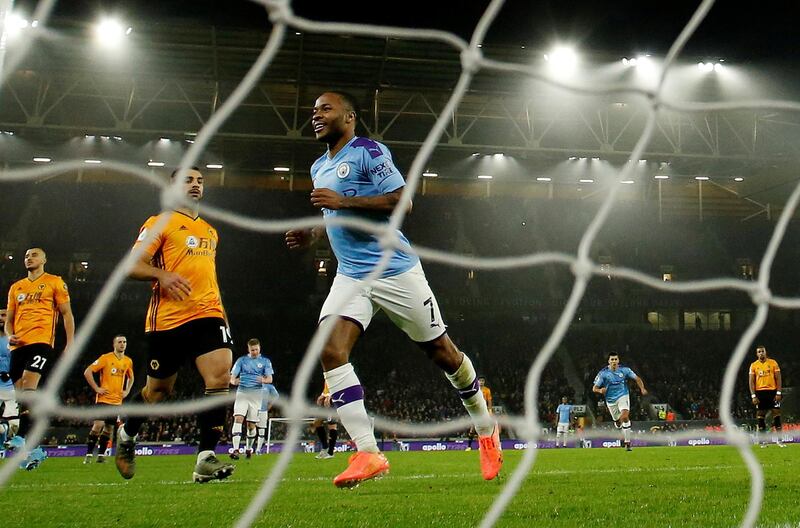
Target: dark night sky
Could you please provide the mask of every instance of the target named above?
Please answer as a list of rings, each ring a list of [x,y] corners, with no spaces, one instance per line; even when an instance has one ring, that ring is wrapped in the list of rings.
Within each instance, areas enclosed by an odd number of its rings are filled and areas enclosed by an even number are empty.
[[[664,54],[698,5],[697,1],[679,0],[618,0],[601,5],[598,1],[574,0],[570,2],[551,0],[536,2],[513,0],[507,2],[488,35],[488,43],[519,44],[547,49],[556,38],[576,43],[580,49],[629,55],[638,52]],[[800,14],[800,2],[786,0],[746,3],[719,0],[687,48],[686,55],[689,59],[718,58],[742,62],[791,62],[797,45],[797,21]],[[437,1],[407,0],[395,3],[357,0],[346,2],[322,2],[318,0],[300,0],[292,3],[295,13],[314,20],[332,20],[444,29],[468,38],[486,6],[486,0]],[[98,0],[61,0],[55,15],[92,19],[100,12],[118,13],[134,24],[157,18],[235,27],[266,27],[268,22],[263,6],[242,0],[142,1]],[[30,12],[31,0],[20,0],[16,4]]]

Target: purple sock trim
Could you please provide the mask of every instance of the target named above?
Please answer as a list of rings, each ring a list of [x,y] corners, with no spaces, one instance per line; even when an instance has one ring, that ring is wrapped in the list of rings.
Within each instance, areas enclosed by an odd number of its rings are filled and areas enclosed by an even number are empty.
[[[364,391],[362,385],[354,385],[332,394],[331,402],[337,409],[342,406],[356,401],[364,399]]]
[[[476,377],[472,383],[468,386],[462,389],[458,389],[458,392],[461,399],[464,400],[468,399],[476,394],[480,389],[479,383]]]

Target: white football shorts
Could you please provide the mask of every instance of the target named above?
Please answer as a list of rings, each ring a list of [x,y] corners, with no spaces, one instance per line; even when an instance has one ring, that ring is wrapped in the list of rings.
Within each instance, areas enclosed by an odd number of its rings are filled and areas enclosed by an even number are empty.
[[[367,287],[364,281],[337,274],[321,311],[319,321],[330,315],[337,315],[355,322],[365,331],[373,317],[380,309],[384,310],[389,318],[414,341],[419,343],[431,341],[446,333],[446,328],[437,303],[428,283],[421,265],[417,263],[412,269],[398,275],[377,280]],[[345,300],[343,308],[334,312],[334,307]]]
[[[557,425],[557,433],[568,433],[569,431],[569,423],[563,423],[559,422]]]
[[[262,394],[261,389],[255,389],[253,390],[243,390],[237,391],[233,409],[234,416],[243,416],[247,422],[258,422],[258,415],[262,402]]]
[[[6,418],[19,415],[19,411],[18,405],[15,399],[15,391],[13,385],[12,387],[0,389],[0,402],[4,403],[3,417]]]
[[[618,420],[624,410],[630,411],[630,399],[628,394],[622,396],[613,403],[606,402],[607,407],[610,413],[613,420]]]

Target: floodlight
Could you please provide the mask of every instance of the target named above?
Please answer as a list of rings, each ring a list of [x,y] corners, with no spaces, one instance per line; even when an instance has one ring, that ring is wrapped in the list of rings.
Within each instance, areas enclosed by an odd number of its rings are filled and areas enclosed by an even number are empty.
[[[114,18],[104,18],[98,22],[94,29],[96,41],[102,46],[107,47],[118,47],[128,33],[124,25],[118,20]]]

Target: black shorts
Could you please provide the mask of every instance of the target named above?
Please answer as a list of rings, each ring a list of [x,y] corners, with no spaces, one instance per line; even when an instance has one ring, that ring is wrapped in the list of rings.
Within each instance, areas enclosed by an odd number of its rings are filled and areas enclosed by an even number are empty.
[[[756,390],[755,393],[758,400],[757,410],[767,411],[775,409],[780,409],[780,402],[776,400],[776,390]]]
[[[97,405],[99,411],[97,421],[103,421],[106,426],[115,426],[119,417],[118,409],[118,405],[102,402],[98,402]]]
[[[147,371],[148,376],[159,379],[165,379],[175,374],[186,360],[194,361],[199,356],[218,349],[231,349],[233,345],[229,328],[222,318],[204,318],[190,321],[180,326],[170,330],[151,332],[146,334],[148,344]]]
[[[44,343],[36,343],[17,348],[11,351],[11,364],[10,373],[12,382],[16,383],[22,376],[25,370],[38,373],[44,378],[51,368],[56,358],[56,354],[51,345]]]

